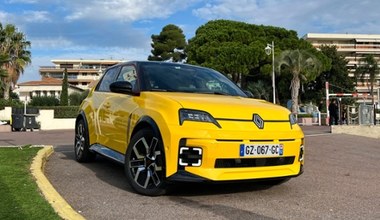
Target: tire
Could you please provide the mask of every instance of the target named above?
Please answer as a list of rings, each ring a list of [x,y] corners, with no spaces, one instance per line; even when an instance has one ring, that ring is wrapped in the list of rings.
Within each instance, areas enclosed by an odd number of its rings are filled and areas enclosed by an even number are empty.
[[[165,159],[162,140],[159,136],[155,135],[151,129],[142,129],[133,136],[128,147],[125,158],[125,171],[128,182],[134,190],[140,194],[150,196],[158,196],[166,193],[165,172]]]
[[[79,162],[90,162],[95,160],[96,155],[95,153],[90,151],[89,148],[89,140],[88,129],[85,124],[83,119],[81,119],[77,122],[75,130],[75,140],[74,147],[75,159]]]

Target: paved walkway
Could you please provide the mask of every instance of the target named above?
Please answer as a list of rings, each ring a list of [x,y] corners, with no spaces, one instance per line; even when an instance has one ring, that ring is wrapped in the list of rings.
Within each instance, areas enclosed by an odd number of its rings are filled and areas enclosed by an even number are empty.
[[[74,141],[74,130],[52,130],[46,131],[40,130],[36,130],[32,132],[31,131],[21,132],[0,132],[0,146],[15,146],[31,144],[34,145],[51,145],[55,146],[62,145],[66,145],[70,144],[73,145]]]

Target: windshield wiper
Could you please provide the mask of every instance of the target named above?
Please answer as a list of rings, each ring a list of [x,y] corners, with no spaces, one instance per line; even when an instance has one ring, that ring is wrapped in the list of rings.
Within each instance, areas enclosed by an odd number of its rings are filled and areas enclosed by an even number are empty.
[[[210,91],[208,92],[199,92],[202,94],[208,94],[223,95],[230,96],[232,95],[224,92],[216,91]]]

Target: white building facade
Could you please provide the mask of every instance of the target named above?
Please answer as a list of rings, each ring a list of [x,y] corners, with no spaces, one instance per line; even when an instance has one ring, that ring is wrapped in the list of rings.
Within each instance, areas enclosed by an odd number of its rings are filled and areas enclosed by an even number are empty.
[[[374,34],[336,34],[314,33],[308,33],[302,38],[304,39],[312,44],[314,47],[318,48],[324,45],[329,46],[334,46],[337,48],[337,52],[344,57],[348,61],[347,66],[349,73],[349,77],[355,77],[355,72],[357,67],[363,64],[362,60],[365,56],[369,54],[373,54],[378,63],[380,64],[380,35]],[[362,102],[370,103],[372,98],[370,95],[370,88],[369,77],[367,76],[364,81],[358,80],[356,89],[358,93],[363,99],[357,101]],[[380,102],[379,98],[380,86],[380,75],[379,73],[374,85],[374,94],[375,102]]]
[[[21,101],[26,101],[24,102],[29,103],[33,97],[54,96],[58,99],[60,99],[61,92],[62,88],[62,80],[53,78],[43,78],[42,80],[38,81],[30,81],[22,83],[17,84],[15,90],[14,88],[13,92],[17,93]],[[68,89],[68,93],[69,95],[75,92],[81,93],[85,90],[69,84]]]
[[[90,84],[94,81],[99,79],[102,75],[105,69],[119,63],[124,61],[120,60],[102,60],[104,59],[96,60],[87,60],[79,59],[77,60],[73,59],[52,60],[50,61],[55,65],[51,66],[42,66],[39,68],[39,72],[42,78],[48,78],[63,79],[63,73],[66,68],[68,75],[68,82],[72,85],[84,89],[88,89]]]

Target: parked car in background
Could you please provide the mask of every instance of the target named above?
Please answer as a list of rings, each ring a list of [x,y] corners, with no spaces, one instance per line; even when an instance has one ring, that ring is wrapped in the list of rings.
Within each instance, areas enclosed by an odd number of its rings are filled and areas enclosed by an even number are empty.
[[[273,185],[303,173],[304,155],[304,135],[292,114],[285,108],[261,100],[249,98],[242,90],[222,74],[212,69],[183,64],[162,62],[137,61],[119,64],[107,69],[101,80],[82,103],[80,113],[76,119],[75,140],[75,156],[77,161],[82,162],[93,161],[97,153],[124,164],[127,180],[134,190],[141,194],[152,196],[165,194],[169,182],[183,181],[188,182],[215,182],[249,180],[270,180]]]

